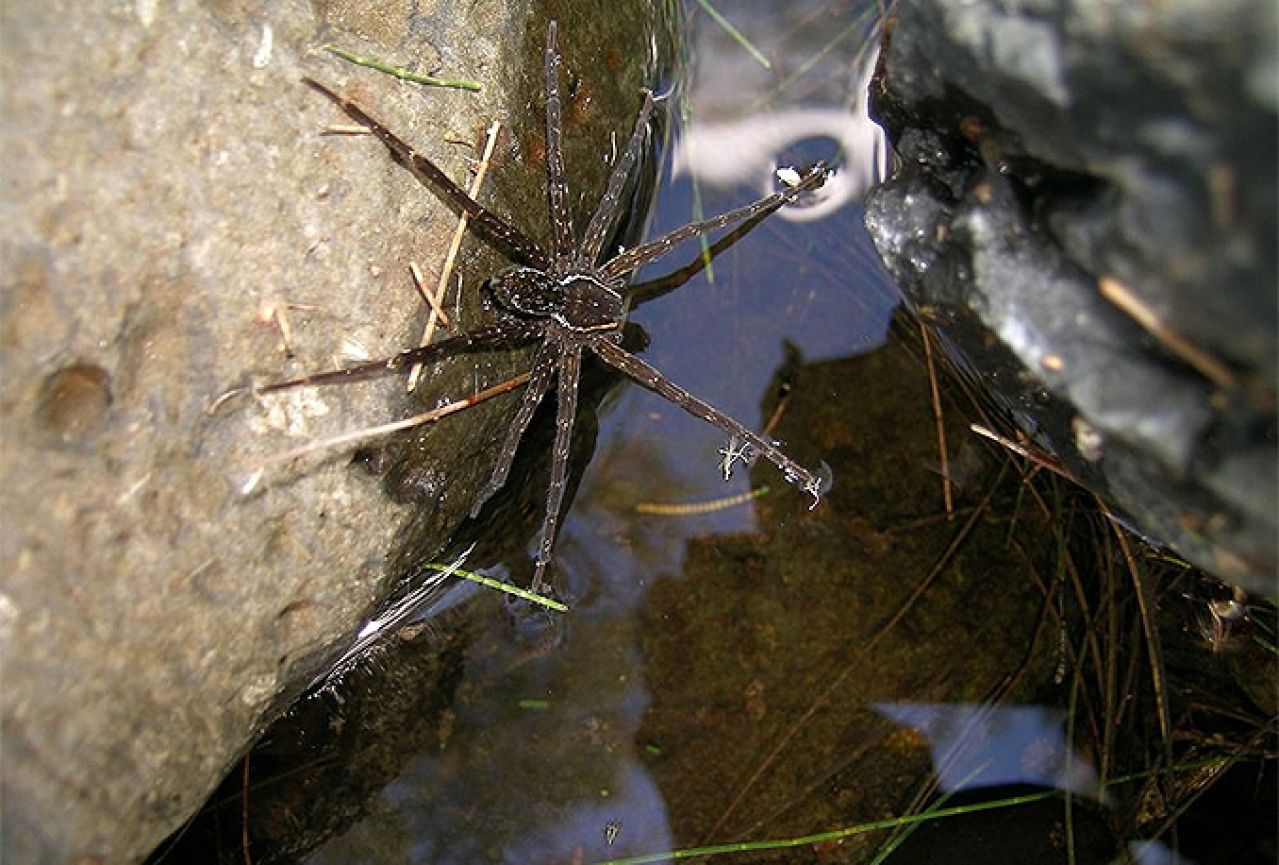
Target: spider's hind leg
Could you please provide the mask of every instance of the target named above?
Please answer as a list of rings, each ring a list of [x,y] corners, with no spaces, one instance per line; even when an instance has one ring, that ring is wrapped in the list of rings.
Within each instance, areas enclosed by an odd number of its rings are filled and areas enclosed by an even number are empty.
[[[516,414],[508,431],[489,479],[473,503],[470,516],[474,519],[478,517],[483,507],[494,494],[503,487],[508,477],[521,440],[549,386],[551,377],[555,370],[554,347],[551,343],[544,343],[535,358],[532,377],[527,385]]]
[[[515,346],[528,341],[540,334],[536,324],[519,320],[501,321],[424,346],[403,351],[388,358],[362,363],[355,366],[314,374],[266,385],[257,389],[259,393],[268,393],[306,386],[354,382],[399,372],[417,364],[440,360],[459,354],[489,350],[501,347]]]
[[[555,438],[553,443],[551,473],[541,537],[531,588],[533,592],[541,592],[545,582],[545,571],[551,560],[567,478],[571,439],[576,413],[581,360],[581,346],[565,346],[559,360],[557,372],[557,405]]]
[[[654,367],[607,339],[597,339],[590,343],[591,347],[602,360],[634,381],[698,418],[709,423],[747,443],[755,452],[772,462],[782,473],[785,480],[813,496],[813,507],[831,486],[827,468],[814,472],[803,467],[782,451],[774,442],[751,431],[735,419],[677,385]]]

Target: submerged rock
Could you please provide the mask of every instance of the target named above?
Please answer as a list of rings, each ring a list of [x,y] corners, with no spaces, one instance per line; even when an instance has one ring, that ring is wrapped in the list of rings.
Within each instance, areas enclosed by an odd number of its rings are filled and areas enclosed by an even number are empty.
[[[899,6],[872,90],[872,107],[889,130],[901,161],[896,173],[867,203],[867,225],[883,257],[917,310],[937,327],[955,356],[996,398],[1035,445],[1057,456],[1069,473],[1109,501],[1134,527],[1218,576],[1269,593],[1276,567],[1276,90],[1275,6],[1265,2],[1183,3],[1173,11],[1096,2],[1069,4],[917,0]]]

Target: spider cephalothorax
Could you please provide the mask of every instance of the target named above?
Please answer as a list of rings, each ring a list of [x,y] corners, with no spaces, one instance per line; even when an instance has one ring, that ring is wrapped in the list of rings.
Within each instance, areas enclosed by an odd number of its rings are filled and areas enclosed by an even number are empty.
[[[616,330],[621,326],[625,312],[625,297],[622,284],[608,285],[591,272],[572,272],[557,276],[525,267],[517,267],[506,271],[489,282],[488,289],[498,304],[513,313],[536,318],[550,318],[565,328],[581,333]]]
[[[486,283],[503,315],[497,322],[382,360],[270,385],[264,391],[366,378],[457,354],[500,349],[540,342],[526,388],[489,479],[471,507],[473,517],[504,484],[520,442],[552,380],[556,381],[557,412],[550,481],[533,585],[539,588],[551,558],[567,476],[568,457],[583,351],[589,351],[614,369],[687,411],[729,433],[740,445],[738,453],[763,456],[780,469],[786,480],[819,499],[828,480],[792,461],[774,442],[751,431],[710,404],[688,393],[621,345],[621,330],[627,307],[626,278],[639,267],[665,255],[677,243],[737,224],[747,228],[824,181],[830,171],[819,163],[785,189],[727,213],[682,227],[654,240],[609,256],[602,248],[614,223],[628,176],[641,151],[655,104],[651,93],[645,92],[633,134],[612,169],[605,193],[579,242],[568,209],[568,186],[562,157],[556,23],[549,23],[545,50],[547,183],[553,247],[549,252],[466,194],[436,166],[352,102],[311,79],[303,80],[380,139],[394,158],[453,207],[467,214],[477,233],[509,257],[515,264]]]

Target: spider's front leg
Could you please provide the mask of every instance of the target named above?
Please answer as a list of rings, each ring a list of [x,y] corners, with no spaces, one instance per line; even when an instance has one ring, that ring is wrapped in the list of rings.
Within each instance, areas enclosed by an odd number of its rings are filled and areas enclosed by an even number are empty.
[[[718,230],[755,220],[760,220],[809,191],[820,188],[832,171],[824,162],[819,162],[796,182],[785,189],[762,198],[752,203],[701,221],[682,226],[661,237],[619,254],[601,267],[600,276],[607,281],[622,278],[643,265],[659,260],[678,244]]]
[[[548,26],[545,53],[546,119],[546,155],[547,189],[554,250],[553,265],[557,273],[563,273],[572,261],[574,247],[574,229],[568,206],[569,193],[562,144],[561,101],[558,79],[560,59],[556,46],[557,22],[551,21]]]
[[[393,160],[404,167],[422,183],[432,189],[458,212],[467,214],[478,233],[515,262],[542,270],[550,269],[551,259],[537,245],[519,230],[473,199],[430,160],[416,151],[386,126],[354,103],[313,79],[303,77],[303,83],[330,100],[352,119],[369,130],[388,150]]]

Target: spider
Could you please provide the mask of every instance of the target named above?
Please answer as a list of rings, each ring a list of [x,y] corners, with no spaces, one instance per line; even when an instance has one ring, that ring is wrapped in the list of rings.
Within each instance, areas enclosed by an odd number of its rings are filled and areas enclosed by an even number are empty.
[[[511,259],[514,265],[484,283],[502,316],[497,322],[379,360],[268,385],[261,392],[369,378],[458,354],[513,347],[540,342],[529,379],[490,476],[471,507],[473,519],[507,480],[514,456],[540,402],[556,379],[557,408],[550,480],[532,586],[538,592],[552,555],[567,477],[567,468],[583,352],[588,350],[606,364],[688,412],[720,428],[774,464],[791,483],[813,496],[813,507],[824,492],[829,478],[800,466],[771,441],[678,386],[656,369],[621,346],[621,333],[628,306],[627,277],[638,268],[667,254],[676,244],[732,225],[742,231],[826,180],[830,170],[820,162],[782,190],[740,208],[678,228],[657,239],[607,256],[602,249],[615,220],[627,178],[643,147],[647,127],[658,100],[647,89],[631,137],[611,171],[604,193],[579,242],[567,206],[569,194],[561,145],[560,57],[556,49],[557,24],[549,23],[545,49],[546,129],[546,174],[553,247],[548,251],[473,199],[438,168],[357,105],[309,77],[302,80],[382,141],[393,159],[467,217],[477,233]]]

